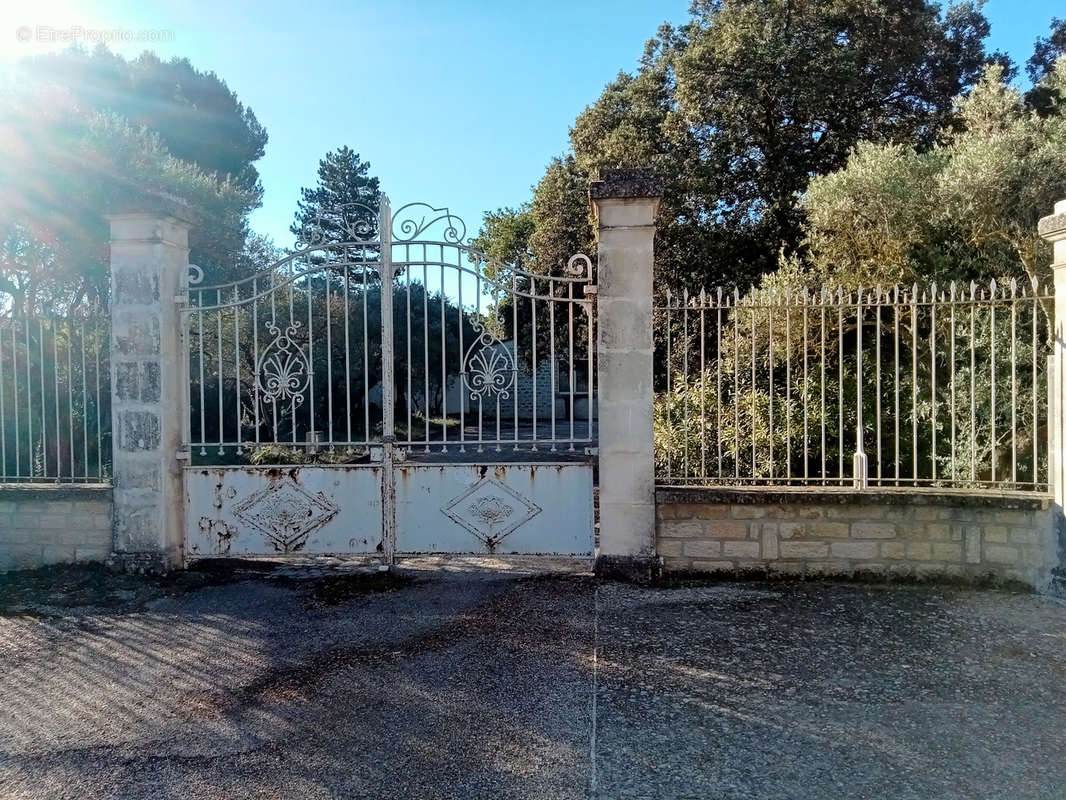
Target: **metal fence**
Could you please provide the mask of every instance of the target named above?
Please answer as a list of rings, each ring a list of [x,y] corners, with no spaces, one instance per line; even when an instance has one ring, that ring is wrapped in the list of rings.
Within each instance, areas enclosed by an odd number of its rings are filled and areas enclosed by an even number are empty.
[[[109,329],[106,321],[40,317],[18,318],[0,318],[0,483],[21,482],[100,483],[111,481],[111,439],[110,378],[108,358]]]
[[[670,485],[749,485],[913,487],[1047,491],[1047,362],[1053,289],[1009,280],[981,285],[872,288],[770,289],[739,293],[666,294],[656,305],[656,373],[655,438],[657,482]]]
[[[192,463],[205,464],[278,457],[280,451],[313,453],[322,460],[364,456],[371,446],[389,440],[421,453],[539,450],[576,452],[595,442],[591,292],[592,264],[586,255],[574,255],[561,275],[535,275],[493,260],[464,244],[465,224],[447,210],[416,203],[402,207],[394,216],[385,200],[380,210],[353,204],[329,212],[338,229],[332,233],[314,228],[303,234],[296,251],[254,276],[219,286],[201,286],[194,267],[183,315],[186,328],[189,419],[184,434]],[[422,235],[442,227],[441,239]]]

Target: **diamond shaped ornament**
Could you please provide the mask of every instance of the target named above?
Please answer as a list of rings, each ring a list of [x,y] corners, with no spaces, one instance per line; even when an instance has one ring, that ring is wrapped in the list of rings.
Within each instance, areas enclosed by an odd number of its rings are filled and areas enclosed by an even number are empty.
[[[490,549],[519,527],[540,513],[541,508],[498,480],[485,476],[443,507],[441,512],[472,533]]]
[[[291,480],[272,483],[267,487],[254,493],[232,507],[235,518],[266,534],[267,538],[277,552],[294,552],[303,548],[310,533],[324,525],[340,512],[340,508],[321,493],[312,494]]]

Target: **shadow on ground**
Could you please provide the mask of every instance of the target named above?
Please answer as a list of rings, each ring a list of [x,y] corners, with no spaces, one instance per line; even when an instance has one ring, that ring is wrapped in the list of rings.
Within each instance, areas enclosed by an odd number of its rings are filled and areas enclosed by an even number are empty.
[[[15,798],[553,798],[1058,798],[1066,796],[1066,698],[1066,607],[1040,596],[939,587],[737,583],[648,588],[596,582],[582,562],[409,559],[391,576],[360,563],[217,563],[165,578],[112,577],[93,568],[6,576],[0,590],[0,796]]]

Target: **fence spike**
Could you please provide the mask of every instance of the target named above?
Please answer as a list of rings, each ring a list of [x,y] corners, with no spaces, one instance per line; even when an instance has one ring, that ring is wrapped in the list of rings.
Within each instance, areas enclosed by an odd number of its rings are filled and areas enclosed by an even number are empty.
[[[1010,283],[1010,291],[1011,297],[1016,297],[1018,289],[1018,285],[1016,279],[1012,276]]]

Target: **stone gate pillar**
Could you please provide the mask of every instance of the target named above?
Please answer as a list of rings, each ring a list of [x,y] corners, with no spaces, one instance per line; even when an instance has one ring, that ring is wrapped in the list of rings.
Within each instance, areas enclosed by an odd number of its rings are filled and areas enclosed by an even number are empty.
[[[1055,291],[1052,346],[1052,352],[1049,361],[1049,404],[1048,408],[1049,450],[1048,468],[1049,488],[1058,512],[1057,516],[1060,564],[1066,548],[1066,520],[1063,516],[1063,510],[1066,506],[1066,200],[1056,203],[1053,214],[1040,220],[1038,224],[1038,232],[1046,240],[1053,244],[1053,256],[1052,263]]]
[[[188,272],[188,234],[191,221],[187,210],[175,203],[158,202],[156,210],[110,214],[110,286],[111,318],[110,363],[112,395],[113,509],[113,560],[127,570],[164,570],[182,563],[183,521],[182,474],[177,455],[181,443],[184,397],[179,319],[176,297],[185,289]]]
[[[652,281],[654,258],[655,217],[661,201],[661,184],[645,169],[606,169],[588,191],[597,219],[598,253],[597,347],[598,381],[600,543],[596,569],[598,574],[619,574],[632,577],[645,576],[655,563],[654,457],[652,431],[653,384]]]

